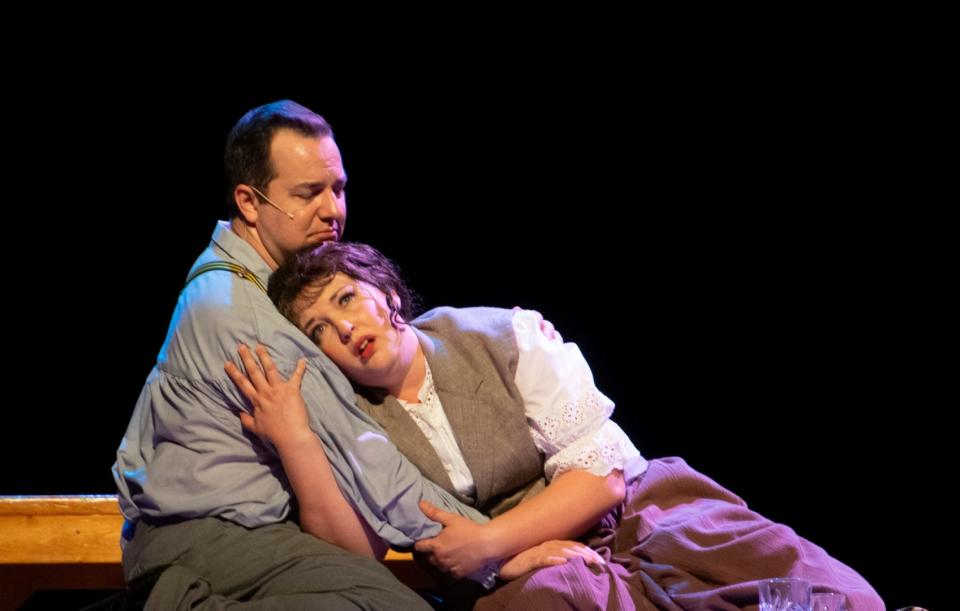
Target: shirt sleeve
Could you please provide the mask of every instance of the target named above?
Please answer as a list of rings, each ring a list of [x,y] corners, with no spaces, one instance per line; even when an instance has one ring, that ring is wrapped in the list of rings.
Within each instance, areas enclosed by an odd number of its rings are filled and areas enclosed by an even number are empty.
[[[322,441],[334,474],[342,491],[379,536],[395,547],[408,548],[418,540],[438,535],[443,527],[425,516],[418,505],[421,498],[446,511],[456,513],[480,523],[488,522],[489,518],[475,509],[464,504],[425,477],[396,447],[377,423],[357,406],[353,389],[339,371],[323,357],[308,360],[308,366],[301,389],[310,413],[311,427]],[[470,577],[488,588],[492,587],[498,572],[497,566],[492,564]]]
[[[418,469],[396,448],[379,425],[356,405],[355,395],[348,381],[323,356],[309,359],[301,390],[309,413],[311,427],[322,441],[335,476],[343,491],[381,537],[393,545],[400,547],[410,546],[417,540],[439,534],[441,525],[426,518],[418,506],[422,498],[446,511],[456,513],[483,524],[490,519],[473,508],[465,505],[451,495],[422,476]],[[288,375],[293,365],[281,366],[278,361],[278,367]]]
[[[540,329],[540,316],[535,312],[522,310],[515,313],[512,321],[519,352],[515,382],[524,401],[526,416],[535,444],[545,456],[545,474],[548,482],[563,472],[573,469],[584,470],[603,477],[614,470],[621,470],[628,481],[644,470],[647,464],[627,435],[610,417],[615,404],[596,388],[590,368],[576,344],[547,338]]]

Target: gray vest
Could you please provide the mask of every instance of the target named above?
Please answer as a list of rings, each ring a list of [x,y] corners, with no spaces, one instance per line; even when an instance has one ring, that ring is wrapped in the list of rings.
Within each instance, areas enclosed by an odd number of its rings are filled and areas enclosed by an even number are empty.
[[[492,516],[496,516],[544,489],[543,458],[532,440],[525,416],[523,401],[514,382],[518,353],[512,323],[512,311],[494,308],[457,308],[441,307],[427,312],[411,322],[432,372],[437,393],[466,463],[476,483],[476,498],[467,498],[457,493],[437,454],[415,422],[394,397],[372,389],[358,388],[358,405],[381,425],[398,448],[425,476],[464,502]]]

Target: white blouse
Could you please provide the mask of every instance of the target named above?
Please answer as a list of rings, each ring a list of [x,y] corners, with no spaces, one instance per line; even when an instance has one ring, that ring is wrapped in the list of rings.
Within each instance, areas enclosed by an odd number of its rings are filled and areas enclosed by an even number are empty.
[[[475,483],[460,451],[451,426],[436,392],[429,363],[424,359],[426,371],[425,379],[418,393],[419,403],[409,403],[401,399],[397,399],[421,430],[438,455],[455,489],[464,496],[473,497],[475,492]]]
[[[578,468],[603,477],[615,469],[623,471],[625,481],[629,482],[645,470],[647,464],[625,433],[610,418],[615,405],[595,387],[592,372],[576,344],[563,342],[561,338],[549,339],[540,330],[541,316],[535,311],[519,310],[514,314],[512,322],[519,351],[515,382],[523,399],[530,433],[537,447],[545,456],[545,474],[548,482],[565,471]],[[424,383],[418,393],[419,403],[400,401],[435,449],[457,491],[466,496],[474,496],[475,486],[434,388],[432,374],[427,364]]]

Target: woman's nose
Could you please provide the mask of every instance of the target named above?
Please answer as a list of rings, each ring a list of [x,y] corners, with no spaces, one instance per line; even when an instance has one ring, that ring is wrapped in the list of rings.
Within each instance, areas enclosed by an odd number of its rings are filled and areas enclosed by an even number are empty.
[[[336,325],[342,342],[347,343],[350,339],[352,334],[353,326],[349,321],[345,320],[339,320]]]

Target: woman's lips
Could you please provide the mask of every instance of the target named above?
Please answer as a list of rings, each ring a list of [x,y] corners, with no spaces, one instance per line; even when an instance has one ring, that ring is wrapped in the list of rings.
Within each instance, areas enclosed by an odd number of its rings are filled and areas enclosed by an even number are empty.
[[[371,337],[365,337],[358,343],[358,355],[361,360],[365,362],[371,357],[375,350],[375,339]],[[364,341],[366,344],[361,350],[359,347],[363,345]]]

